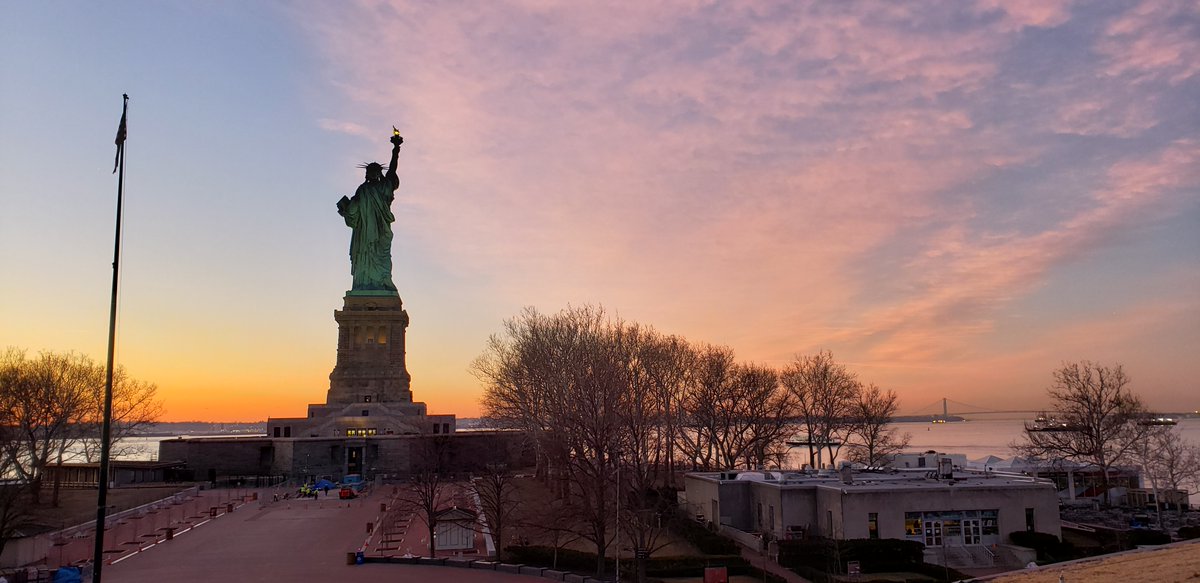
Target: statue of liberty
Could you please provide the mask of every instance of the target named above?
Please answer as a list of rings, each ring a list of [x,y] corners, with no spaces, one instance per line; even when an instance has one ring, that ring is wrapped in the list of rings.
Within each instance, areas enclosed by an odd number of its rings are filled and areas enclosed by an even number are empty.
[[[393,237],[391,226],[395,219],[390,207],[399,184],[396,169],[399,149],[404,140],[393,127],[393,134],[390,141],[393,145],[389,167],[385,175],[381,165],[376,162],[365,164],[365,179],[350,199],[344,196],[337,202],[338,212],[352,230],[352,237],[349,251],[353,284],[349,295],[384,295],[378,292],[392,292],[388,295],[396,295],[396,288],[392,280],[391,246]],[[354,292],[369,292],[360,294]]]

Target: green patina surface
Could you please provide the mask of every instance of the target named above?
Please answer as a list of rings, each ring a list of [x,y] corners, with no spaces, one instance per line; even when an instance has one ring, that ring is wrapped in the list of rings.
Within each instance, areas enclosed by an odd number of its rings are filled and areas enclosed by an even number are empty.
[[[397,133],[390,139],[393,146],[390,163],[386,175],[380,164],[372,163],[365,166],[366,174],[365,179],[352,197],[342,197],[337,203],[338,212],[353,231],[349,251],[353,284],[348,295],[363,296],[397,296],[397,289],[392,279],[392,265],[391,248],[393,237],[391,225],[395,219],[390,207],[399,184],[396,169],[397,157],[402,139]]]

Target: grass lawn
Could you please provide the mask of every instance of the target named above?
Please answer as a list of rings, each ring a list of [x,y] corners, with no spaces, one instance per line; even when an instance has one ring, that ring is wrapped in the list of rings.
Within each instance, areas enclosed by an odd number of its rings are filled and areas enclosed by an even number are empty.
[[[41,497],[42,502],[31,510],[32,523],[51,531],[73,526],[96,519],[98,489],[63,489],[60,493],[60,503],[58,507],[51,506],[50,502],[52,495],[50,488],[44,488]],[[107,498],[108,514],[136,507],[168,497],[187,488],[184,484],[167,486],[109,489]]]

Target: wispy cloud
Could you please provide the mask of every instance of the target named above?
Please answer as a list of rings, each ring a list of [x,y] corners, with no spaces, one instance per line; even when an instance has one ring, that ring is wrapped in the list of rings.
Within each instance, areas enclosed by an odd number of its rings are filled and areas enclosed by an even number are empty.
[[[360,137],[368,137],[373,133],[359,123],[322,118],[317,120],[317,124],[321,129]]]
[[[1200,53],[1200,5],[1186,0],[1144,0],[1133,5],[1107,25],[1104,36],[1097,40],[1095,49],[1107,58],[1106,74],[1123,77],[1138,83],[1165,80],[1174,85],[1185,82],[1200,72],[1200,62],[1194,56]]]
[[[1197,156],[1193,127],[1162,128],[1162,98],[1174,104],[1196,81],[1196,5],[1145,3],[1107,15],[1070,2],[984,2],[973,3],[590,3],[494,2],[472,7],[380,2],[310,7],[300,20],[328,59],[328,68],[363,126],[387,127],[396,117],[411,130],[410,171],[425,189],[403,194],[405,231],[448,266],[484,274],[502,296],[552,309],[571,301],[602,301],[632,316],[706,340],[736,343],[746,357],[775,360],[795,351],[830,345],[866,365],[914,366],[949,358],[982,359],[997,311],[1044,285],[1058,269],[1110,245],[1133,224],[1158,220],[1181,199],[1195,200]],[[1050,51],[1071,63],[1059,72],[1037,61]],[[388,34],[363,34],[362,22]]]

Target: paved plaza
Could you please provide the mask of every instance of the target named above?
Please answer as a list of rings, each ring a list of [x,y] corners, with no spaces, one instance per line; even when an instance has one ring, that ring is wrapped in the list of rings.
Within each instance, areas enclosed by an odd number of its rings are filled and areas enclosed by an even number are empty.
[[[381,503],[390,503],[389,488],[387,494],[368,495],[349,501],[327,498],[273,501],[273,490],[259,490],[259,500],[245,503],[231,512],[197,524],[174,538],[135,554],[126,555],[104,569],[103,581],[114,583],[141,583],[153,581],[190,582],[266,582],[287,581],[358,582],[368,581],[523,582],[546,581],[540,578],[488,571],[444,567],[395,564],[347,565],[347,553],[357,551],[368,539],[367,525],[382,519]]]

